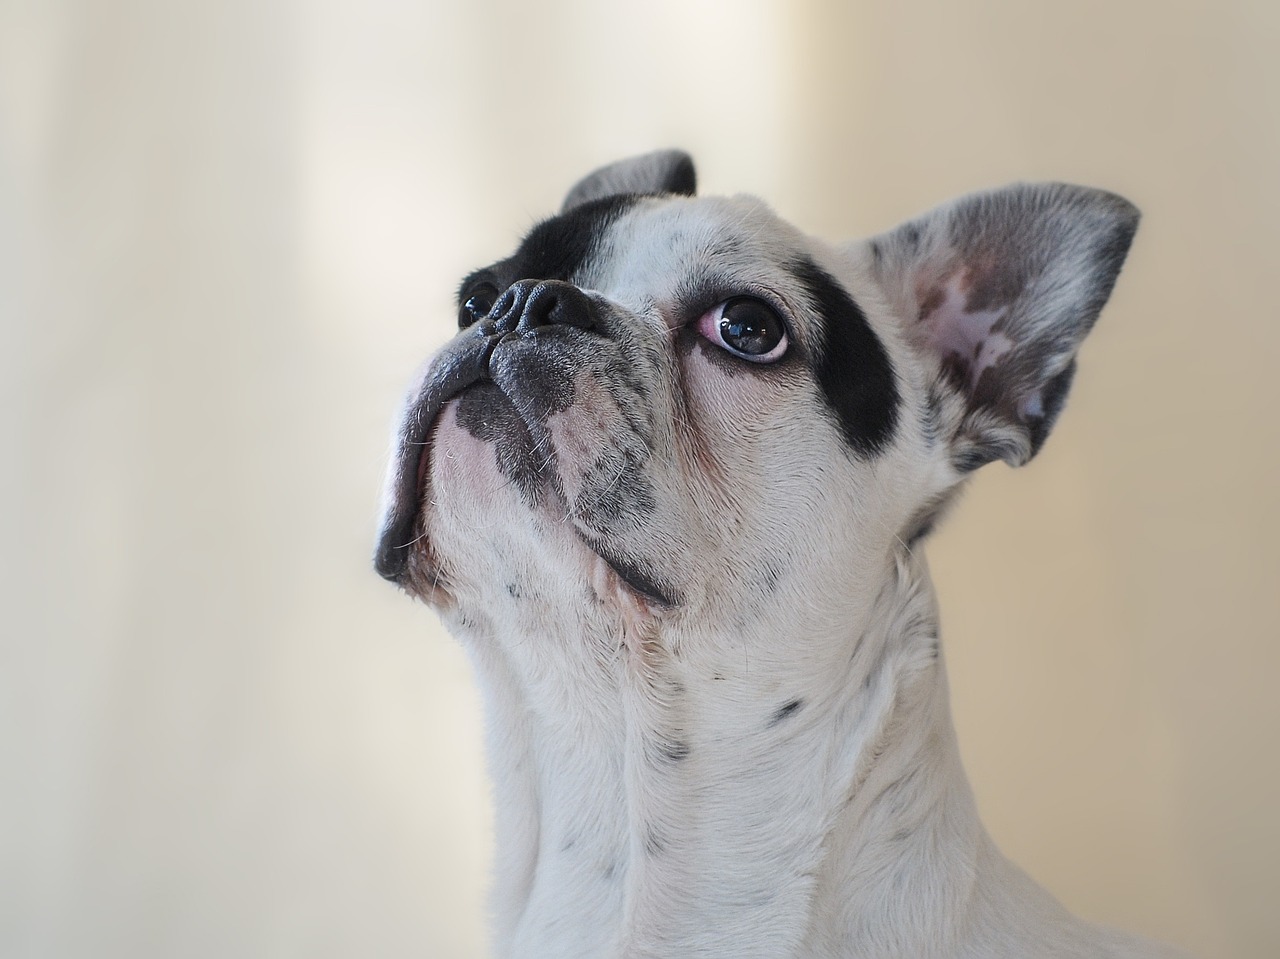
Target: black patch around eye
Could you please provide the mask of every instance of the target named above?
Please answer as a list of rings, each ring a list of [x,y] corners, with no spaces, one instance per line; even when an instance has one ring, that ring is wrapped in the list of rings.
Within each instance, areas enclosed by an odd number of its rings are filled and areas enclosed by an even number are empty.
[[[884,346],[871,328],[864,313],[844,288],[829,274],[808,257],[798,257],[789,267],[821,317],[822,342],[815,369],[817,381],[836,416],[846,440],[861,455],[872,456],[883,450],[892,437],[897,420],[899,397],[895,374]]]

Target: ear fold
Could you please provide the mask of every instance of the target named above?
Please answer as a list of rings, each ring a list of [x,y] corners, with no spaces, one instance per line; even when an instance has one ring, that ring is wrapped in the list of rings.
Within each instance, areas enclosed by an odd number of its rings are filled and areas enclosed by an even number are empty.
[[[671,193],[692,196],[696,189],[696,175],[692,159],[687,153],[677,150],[664,150],[622,160],[601,168],[587,175],[570,190],[561,208],[561,214],[590,201],[620,194],[648,194]]]
[[[903,323],[908,338],[936,376],[931,398],[940,429],[952,445],[952,463],[964,473],[996,458],[1019,466],[1037,453],[1062,407],[1074,372],[1076,352],[1110,294],[1138,224],[1139,213],[1133,205],[1113,193],[1062,184],[1020,185],[966,197],[867,242],[869,264]]]

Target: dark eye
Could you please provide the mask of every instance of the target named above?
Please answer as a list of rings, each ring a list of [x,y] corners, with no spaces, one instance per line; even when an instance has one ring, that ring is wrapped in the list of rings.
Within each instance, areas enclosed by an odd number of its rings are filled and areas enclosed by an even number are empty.
[[[460,329],[464,329],[487,316],[499,295],[496,287],[489,283],[480,283],[468,291],[458,313],[458,324]]]
[[[697,323],[697,331],[708,340],[740,358],[757,363],[771,363],[781,358],[789,345],[784,324],[774,309],[762,300],[743,296],[726,300],[702,316]]]

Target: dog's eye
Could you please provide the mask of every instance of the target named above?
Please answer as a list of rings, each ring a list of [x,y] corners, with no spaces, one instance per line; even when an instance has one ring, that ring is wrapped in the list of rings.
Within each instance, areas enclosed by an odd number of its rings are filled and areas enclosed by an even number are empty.
[[[466,299],[459,308],[458,317],[458,324],[460,329],[464,329],[487,316],[494,304],[498,296],[498,290],[491,283],[480,283],[468,291]]]
[[[697,331],[708,340],[740,358],[757,363],[771,363],[781,358],[787,350],[788,340],[785,327],[780,317],[767,303],[754,297],[740,296],[723,302],[702,316],[697,323]]]

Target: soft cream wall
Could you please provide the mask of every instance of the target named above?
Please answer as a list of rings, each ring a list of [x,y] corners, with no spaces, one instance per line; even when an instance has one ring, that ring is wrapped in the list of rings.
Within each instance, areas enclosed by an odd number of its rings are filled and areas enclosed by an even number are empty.
[[[987,821],[1006,850],[1079,912],[1183,943],[1204,957],[1270,957],[1280,952],[1276,674],[1280,676],[1274,368],[1280,356],[1271,262],[1280,249],[1279,8],[1267,3],[843,3],[802,0],[707,3],[328,2],[291,5],[11,0],[0,9],[0,416],[8,467],[0,473],[4,626],[0,655],[0,955],[21,957],[479,955],[488,839],[477,698],[461,655],[425,612],[376,581],[367,564],[388,417],[412,368],[448,331],[456,277],[501,252],[591,164],[662,144],[694,150],[708,191],[757,191],[802,225],[834,237],[874,231],[958,192],[1018,178],[1065,177],[1129,194],[1147,215],[1115,298],[1086,348],[1071,405],[1041,458],[1021,472],[991,466],[932,545],[962,747]]]

